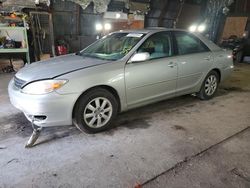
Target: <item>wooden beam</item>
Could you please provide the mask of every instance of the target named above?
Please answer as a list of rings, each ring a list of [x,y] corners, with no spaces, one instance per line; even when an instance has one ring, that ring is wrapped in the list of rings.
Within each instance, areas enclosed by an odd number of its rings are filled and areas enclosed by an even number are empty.
[[[161,12],[158,18],[158,25],[159,27],[163,26],[163,20],[165,19],[163,19],[168,9],[169,4],[169,0],[165,0],[164,4],[161,10]]]
[[[248,0],[245,0],[244,3],[244,12],[247,12],[247,6]]]
[[[175,20],[173,27],[176,28],[176,26],[179,20],[179,18],[182,12],[184,4],[185,4],[185,0],[182,0],[182,2],[180,2],[180,6]]]
[[[76,35],[80,35],[80,9],[81,9],[80,5],[76,4]]]

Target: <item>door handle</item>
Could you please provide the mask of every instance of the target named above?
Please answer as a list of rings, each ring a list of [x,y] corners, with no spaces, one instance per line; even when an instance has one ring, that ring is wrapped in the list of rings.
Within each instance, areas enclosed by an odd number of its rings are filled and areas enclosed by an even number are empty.
[[[176,63],[172,62],[171,61],[168,65],[168,67],[174,68],[172,67],[176,66]]]
[[[204,60],[210,61],[211,60],[211,56],[207,56],[209,57],[205,57]]]

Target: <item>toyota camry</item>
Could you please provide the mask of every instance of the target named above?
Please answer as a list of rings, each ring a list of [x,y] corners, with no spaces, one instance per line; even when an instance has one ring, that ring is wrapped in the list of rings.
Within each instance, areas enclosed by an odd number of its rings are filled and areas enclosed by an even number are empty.
[[[222,49],[206,38],[198,34],[176,29],[153,28],[151,29],[121,31],[112,33],[102,38],[78,53],[61,56],[30,64],[21,69],[10,82],[8,87],[9,95],[12,104],[23,112],[29,121],[40,127],[56,126],[63,125],[70,125],[74,124],[78,129],[92,133],[94,133],[108,129],[112,126],[112,122],[118,113],[141,106],[174,97],[187,94],[196,94],[200,99],[207,100],[212,98],[216,93],[219,83],[229,76],[232,71],[233,67],[231,52]]]

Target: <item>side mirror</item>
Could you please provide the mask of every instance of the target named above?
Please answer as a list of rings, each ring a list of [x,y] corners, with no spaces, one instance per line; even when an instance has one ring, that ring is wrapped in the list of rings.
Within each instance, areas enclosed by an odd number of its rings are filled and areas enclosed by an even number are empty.
[[[146,60],[150,59],[150,54],[147,52],[139,52],[141,53],[136,53],[130,58],[129,63],[136,62],[146,61]]]

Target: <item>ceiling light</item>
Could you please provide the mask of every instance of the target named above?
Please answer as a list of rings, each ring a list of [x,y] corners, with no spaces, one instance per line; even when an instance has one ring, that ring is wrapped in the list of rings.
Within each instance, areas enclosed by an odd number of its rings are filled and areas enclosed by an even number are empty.
[[[198,32],[204,32],[206,28],[207,27],[203,24],[202,24],[198,26]]]
[[[96,26],[95,26],[97,31],[101,31],[103,28],[102,24],[98,23],[97,22]]]
[[[118,19],[122,16],[121,15],[120,13],[116,13],[116,19]]]
[[[109,23],[105,23],[104,28],[106,30],[110,30],[111,28],[111,24]]]
[[[197,28],[197,25],[191,25],[189,28],[190,33],[191,32],[195,32]]]

